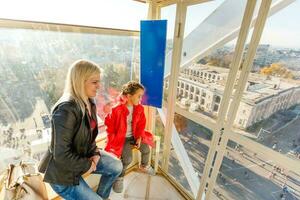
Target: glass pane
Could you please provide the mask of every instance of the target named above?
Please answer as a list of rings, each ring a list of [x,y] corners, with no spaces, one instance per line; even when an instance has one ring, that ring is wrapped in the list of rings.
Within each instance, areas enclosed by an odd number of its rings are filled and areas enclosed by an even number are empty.
[[[138,55],[135,44],[139,42],[138,38],[126,36],[116,36],[95,34],[68,32],[57,32],[47,31],[47,24],[44,30],[19,29],[9,28],[0,28],[0,61],[0,133],[1,167],[6,167],[7,164],[24,156],[28,156],[38,160],[48,146],[50,139],[50,119],[49,117],[51,108],[62,94],[67,70],[71,63],[78,59],[88,59],[93,61],[100,65],[103,69],[101,84],[101,88],[97,97],[98,114],[101,120],[109,110],[119,92],[121,85],[130,80],[133,63],[133,54]],[[60,26],[57,26],[57,30],[60,30]]]
[[[216,185],[213,192],[213,199],[243,199],[254,200],[258,199],[262,200],[279,199],[299,199],[300,184],[299,181],[300,176],[292,171],[286,170],[283,165],[277,165],[271,160],[262,155],[258,155],[253,151],[232,141],[229,141],[226,149],[226,153],[219,172]]]
[[[172,57],[173,41],[175,25],[176,11],[176,6],[175,4],[170,6],[164,7],[161,10],[161,19],[164,20],[164,19],[167,20],[167,33],[166,52],[166,57]],[[165,78],[164,85],[163,98],[164,102],[164,106],[167,101],[168,95],[169,81],[166,79]],[[167,63],[164,64],[167,65]]]
[[[161,118],[160,114],[157,112],[156,111],[155,126],[155,131],[154,131],[156,136],[160,137],[160,144],[159,161],[159,165],[162,166],[163,152],[164,146],[164,142],[165,128],[164,123]]]
[[[186,151],[199,178],[202,176],[206,159],[208,152],[210,144],[212,138],[212,134],[213,134],[211,130],[176,113],[174,122],[180,138],[183,145]]]
[[[299,115],[300,111],[300,53],[300,41],[297,33],[300,33],[296,18],[300,19],[300,14],[296,11],[300,9],[300,2],[294,2],[280,12],[276,14],[268,19],[259,45],[254,60],[252,69],[247,81],[234,123],[234,130],[274,150],[294,159],[299,161],[300,155]]]
[[[178,83],[177,88],[177,105],[181,108],[185,109],[197,116],[200,117],[215,121],[217,119],[220,106],[223,95],[227,81],[228,74],[230,69],[229,68],[233,58],[235,43],[228,43],[223,47],[219,48],[208,55],[199,60],[195,63],[181,69]],[[228,56],[224,56],[225,53]]]
[[[132,54],[132,60],[130,61],[131,63],[131,70],[130,74],[131,80],[134,80],[139,82],[140,78],[140,41],[138,37],[136,37],[133,39]]]
[[[185,190],[193,196],[191,188],[189,184],[179,161],[175,152],[174,153],[174,149],[172,146],[171,151],[169,163],[169,173],[174,179],[174,181],[184,187]]]
[[[186,22],[185,27],[184,38],[188,38],[186,37],[193,31],[204,21],[212,14],[212,12],[216,10],[224,1],[225,0],[217,0],[211,2],[209,1],[204,3],[192,5],[187,7]]]
[[[170,175],[174,177],[176,180],[180,180],[179,182],[185,189],[191,193],[195,198],[197,193],[200,182],[200,179],[203,173],[204,168],[206,159],[208,152],[212,135],[212,131],[176,113],[175,116],[174,123],[177,131],[173,131],[172,136],[172,159],[170,159],[170,165],[173,170],[169,170]]]
[[[185,65],[192,61],[196,58],[199,59],[204,56],[205,52],[218,42],[222,40],[227,36],[234,32],[238,27],[239,29],[241,23],[246,3],[246,1],[240,1],[229,0],[225,1],[219,1],[213,4],[209,4],[205,3],[197,5],[196,7],[202,8],[205,10],[211,10],[211,14],[202,21],[206,14],[201,13],[197,13],[197,17],[189,17],[189,14],[187,12],[188,18],[186,22],[186,27],[189,29],[185,29],[185,33],[186,37],[184,39],[182,51],[181,62],[181,66]],[[165,77],[170,73],[171,65],[171,57],[167,55],[166,62]],[[190,23],[194,24],[196,23],[198,24],[195,29],[195,25],[187,25]],[[218,6],[218,8],[213,11],[214,7]],[[238,34],[234,33],[235,38]],[[187,36],[187,31],[190,33]],[[227,42],[228,42],[232,39],[228,39]],[[192,32],[190,29],[193,28]],[[221,47],[220,45],[217,47]]]
[[[180,74],[177,86],[177,105],[200,117],[215,121],[218,115],[222,98],[227,81],[227,77],[229,73],[230,67],[233,57],[236,40],[232,40],[232,36],[227,38],[221,35],[225,32],[230,32],[229,30],[240,27],[246,3],[246,1],[239,1],[239,4],[232,1],[219,1],[212,4],[200,4],[188,8],[186,24],[187,28],[194,27],[194,30],[185,29],[185,36],[183,43]],[[196,18],[193,13],[197,10],[203,10],[207,10]],[[195,27],[195,19],[197,19],[197,26]],[[222,20],[222,26],[218,23]],[[233,8],[237,12],[232,12]],[[217,46],[218,41],[222,41]],[[210,47],[213,43],[215,47]]]
[[[167,42],[166,53],[168,54],[173,48],[173,41],[175,25],[176,13],[176,4],[173,5],[161,8],[161,19],[163,20],[167,20]]]
[[[98,27],[103,27],[132,30],[140,30],[140,20],[144,20],[147,19],[147,12],[148,8],[147,4],[129,0],[118,0],[100,1],[96,0],[74,1],[71,3],[67,1],[51,0],[53,1],[42,1],[30,0],[24,1],[13,0],[1,2],[0,13],[0,18],[34,21],[68,24],[80,25]]]

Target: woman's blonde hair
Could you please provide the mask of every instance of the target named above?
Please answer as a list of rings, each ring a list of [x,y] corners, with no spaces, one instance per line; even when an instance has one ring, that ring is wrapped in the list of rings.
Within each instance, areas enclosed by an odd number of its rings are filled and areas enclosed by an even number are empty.
[[[58,101],[53,108],[55,108],[59,103],[63,102],[66,97],[69,97],[75,101],[80,107],[84,115],[85,111],[85,108],[88,103],[88,97],[85,92],[85,81],[86,81],[92,76],[96,74],[100,75],[101,71],[100,67],[95,63],[87,60],[86,60],[81,59],[76,61],[70,66],[68,71],[67,76],[65,83],[64,92],[62,96]]]

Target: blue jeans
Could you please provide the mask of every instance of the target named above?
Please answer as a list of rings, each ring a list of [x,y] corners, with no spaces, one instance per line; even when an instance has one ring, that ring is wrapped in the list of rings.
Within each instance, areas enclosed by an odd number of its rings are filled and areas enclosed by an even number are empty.
[[[97,174],[101,174],[101,177],[99,185],[97,189],[97,194],[92,190],[84,180],[81,176],[78,185],[71,186],[67,186],[56,184],[50,184],[53,190],[62,197],[67,200],[100,200],[108,198],[113,184],[122,171],[123,168],[122,163],[119,159],[112,156],[107,152],[100,150],[101,157],[97,165],[97,169],[92,173]]]

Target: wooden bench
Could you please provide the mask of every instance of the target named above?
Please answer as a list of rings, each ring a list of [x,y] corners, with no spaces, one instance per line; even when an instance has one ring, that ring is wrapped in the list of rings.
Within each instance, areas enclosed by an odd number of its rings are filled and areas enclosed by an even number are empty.
[[[154,153],[152,147],[151,149],[150,147],[150,156],[151,154],[149,161],[150,162],[153,155],[154,154],[154,171],[157,172],[158,168],[159,155],[160,149],[160,137],[158,136],[154,136],[155,148],[155,149]],[[85,175],[84,178],[91,188],[96,188],[98,183],[99,183],[100,176],[95,174],[88,174],[90,175]],[[127,167],[129,168],[133,166],[137,163],[140,165],[141,163],[141,154],[139,150],[135,148],[133,150],[133,160],[131,164]],[[106,142],[106,133],[102,133],[97,136],[96,141],[97,145],[99,148],[103,148],[105,146]],[[62,198],[57,195],[52,189],[50,185],[46,182],[46,186],[48,194],[49,199],[56,200],[61,200]]]

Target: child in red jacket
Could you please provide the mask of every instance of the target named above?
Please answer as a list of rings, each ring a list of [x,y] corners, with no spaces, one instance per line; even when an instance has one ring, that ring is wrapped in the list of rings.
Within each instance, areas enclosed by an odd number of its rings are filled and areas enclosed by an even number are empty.
[[[113,187],[114,191],[120,193],[123,189],[123,179],[127,166],[131,163],[132,159],[132,147],[135,147],[139,149],[141,153],[141,163],[140,170],[144,172],[149,174],[154,175],[154,171],[148,163],[150,154],[150,150],[149,146],[153,146],[153,139],[152,134],[144,130],[146,124],[146,120],[143,107],[140,102],[144,93],[144,87],[139,82],[131,81],[124,85],[123,84],[121,95],[118,104],[112,108],[112,110],[105,118],[105,122],[108,141],[105,150],[113,154],[117,157],[121,159],[123,166],[123,170],[121,174],[115,183]]]

